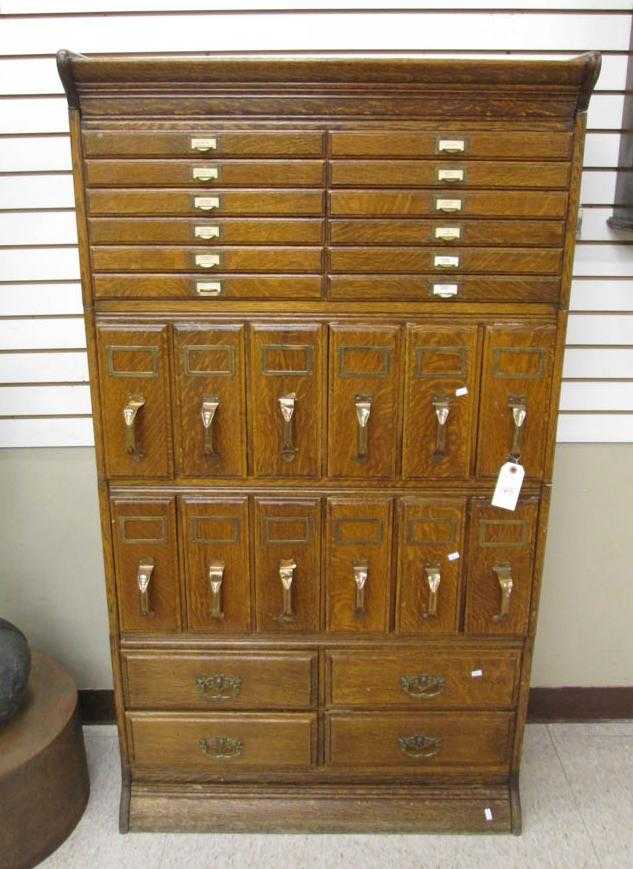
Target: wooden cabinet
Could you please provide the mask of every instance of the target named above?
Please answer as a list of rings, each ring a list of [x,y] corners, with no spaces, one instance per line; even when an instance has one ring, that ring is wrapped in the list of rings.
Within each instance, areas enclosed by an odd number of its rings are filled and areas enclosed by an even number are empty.
[[[600,66],[597,54],[559,61],[425,59],[420,57],[306,55],[94,58],[60,52],[59,69],[68,96],[111,633],[122,761],[121,830],[316,832],[520,832],[518,779],[546,529],[587,105]],[[498,470],[511,458],[527,471],[515,511],[490,505]]]

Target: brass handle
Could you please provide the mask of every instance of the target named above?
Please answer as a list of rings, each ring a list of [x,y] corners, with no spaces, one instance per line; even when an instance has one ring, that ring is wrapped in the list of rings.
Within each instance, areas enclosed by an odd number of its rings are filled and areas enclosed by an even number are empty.
[[[357,422],[357,461],[366,461],[368,454],[368,428],[372,405],[372,396],[361,396],[359,395],[355,397],[355,407]]]
[[[418,674],[414,675],[405,675],[400,677],[400,686],[404,692],[415,698],[424,699],[429,699],[440,695],[444,689],[446,684],[445,678],[439,675],[423,674]]]
[[[436,239],[448,242],[458,240],[461,238],[461,227],[436,227],[434,233]]]
[[[240,677],[236,676],[230,676],[218,673],[201,676],[196,677],[196,686],[205,699],[220,701],[233,699],[239,695],[241,689],[242,681]]]
[[[279,575],[282,587],[283,601],[282,608],[282,612],[278,619],[281,621],[292,621],[294,617],[292,598],[292,588],[294,577],[294,572],[298,566],[293,559],[282,559],[279,563]]]
[[[142,454],[137,443],[137,437],[136,422],[139,410],[144,406],[145,402],[143,396],[130,398],[123,409],[123,416],[125,428],[125,440],[126,452],[136,458],[140,458]]]
[[[416,734],[411,736],[401,737],[398,739],[400,750],[403,754],[413,758],[423,759],[435,756],[440,750],[442,741],[440,737],[433,737],[420,734]]]
[[[437,178],[439,182],[454,183],[459,183],[463,182],[465,178],[465,174],[463,169],[445,169],[439,168],[437,174]]]
[[[208,570],[208,575],[211,594],[211,617],[219,620],[224,617],[222,609],[222,589],[225,566],[225,562],[217,562],[209,565]]]
[[[201,296],[207,296],[216,297],[222,294],[222,283],[217,281],[207,282],[198,281],[196,284],[196,293]]]
[[[281,452],[283,459],[288,462],[294,459],[298,451],[297,447],[294,444],[294,422],[296,395],[295,392],[279,397],[278,401],[283,423],[282,451]]]
[[[192,138],[190,146],[192,150],[203,152],[217,149],[217,140],[214,136],[209,138]]]
[[[508,401],[508,405],[511,410],[513,423],[513,438],[510,453],[510,457],[516,461],[519,460],[522,448],[523,441],[524,425],[527,415],[527,406],[524,398],[518,397],[510,397]]]
[[[460,199],[437,198],[435,201],[435,208],[437,211],[448,212],[457,212],[462,210],[462,200]]]
[[[213,433],[213,422],[220,403],[218,396],[212,396],[207,399],[203,400],[201,410],[201,418],[203,427],[204,449],[205,456],[217,457],[217,452],[215,451]]]
[[[220,208],[220,198],[216,196],[210,197],[201,197],[195,196],[193,202],[194,208],[200,210],[206,211],[218,209]]]
[[[368,578],[369,566],[367,562],[362,562],[353,564],[353,570],[355,586],[355,614],[362,617],[365,613],[365,601],[366,587]]]
[[[432,288],[432,295],[443,299],[450,298],[457,296],[459,291],[459,285],[455,283],[448,284],[442,283],[443,284],[435,283]]]
[[[448,139],[444,140],[440,139],[437,145],[438,152],[443,153],[463,153],[465,150],[465,140],[459,139]]]
[[[437,421],[436,436],[436,444],[433,456],[433,461],[439,461],[446,456],[446,437],[447,423],[450,411],[450,399],[445,396],[435,396],[432,401]]]
[[[459,268],[460,260],[458,256],[452,256],[436,255],[434,258],[434,268],[445,270],[457,269]]]
[[[194,227],[194,237],[207,240],[220,237],[220,227],[216,225],[199,225]]]
[[[496,622],[506,621],[509,616],[511,595],[513,590],[513,579],[511,573],[511,565],[508,563],[493,565],[493,570],[497,576],[501,592],[501,604],[499,613],[493,616],[493,620]]]
[[[150,584],[155,566],[154,559],[147,558],[139,563],[137,571],[137,582],[140,598],[140,610],[142,616],[147,616],[151,614],[150,601]]]
[[[230,759],[243,753],[244,746],[241,740],[229,737],[216,737],[209,739],[202,739],[197,742],[203,753],[216,759]]]
[[[219,176],[219,167],[194,167],[192,170],[192,174],[193,180],[198,180],[206,182],[218,180]]]
[[[217,268],[220,264],[220,254],[200,254],[195,256],[195,266],[199,268],[208,269]]]
[[[429,590],[428,599],[428,606],[426,611],[422,613],[422,618],[433,618],[437,617],[438,594],[441,581],[441,572],[439,566],[435,565],[425,566],[424,569]]]

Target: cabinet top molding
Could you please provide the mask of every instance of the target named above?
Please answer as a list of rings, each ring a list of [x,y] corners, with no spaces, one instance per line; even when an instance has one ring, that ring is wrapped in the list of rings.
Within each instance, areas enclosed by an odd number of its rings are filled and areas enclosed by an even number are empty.
[[[107,101],[116,95],[130,98],[131,114],[143,113],[132,104],[152,97],[206,95],[223,99],[229,94],[259,93],[263,96],[309,94],[323,92],[366,98],[369,86],[372,94],[382,92],[413,99],[424,94],[438,101],[440,94],[451,94],[470,99],[494,89],[496,96],[504,95],[522,105],[539,102],[543,119],[559,119],[585,111],[600,71],[601,57],[598,52],[586,53],[567,60],[524,60],[436,59],[418,55],[373,53],[354,55],[339,53],[289,54],[220,54],[208,56],[179,56],[91,57],[62,50],[57,55],[58,69],[70,106],[88,114],[101,114],[97,106],[104,106],[106,115],[116,113],[107,109]],[[393,114],[417,115],[415,108],[410,102],[402,111],[394,110]],[[497,111],[487,108],[484,115],[492,118],[506,114],[502,107]],[[320,112],[292,111],[288,113],[314,117]],[[558,114],[547,107],[552,99],[559,104]],[[525,117],[536,117],[539,113],[532,108]],[[222,108],[217,114],[234,114]]]

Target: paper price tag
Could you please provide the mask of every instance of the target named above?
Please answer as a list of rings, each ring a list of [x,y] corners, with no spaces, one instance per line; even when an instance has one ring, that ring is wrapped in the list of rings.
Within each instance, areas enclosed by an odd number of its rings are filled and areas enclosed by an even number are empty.
[[[468,388],[464,386],[464,387],[457,388],[455,391],[455,396],[458,397],[464,396],[468,394]]]
[[[447,559],[450,561],[454,561],[459,559],[460,557],[460,553],[456,551],[452,552],[447,555]]]
[[[485,807],[484,812],[485,820],[489,822],[493,820],[493,813],[491,808],[489,807]]]
[[[491,503],[494,506],[511,511],[515,510],[525,473],[525,469],[520,464],[512,462],[505,462],[500,469],[497,480]]]
[[[474,678],[482,678],[483,676],[483,670],[481,669],[473,669],[471,672],[471,677]]]

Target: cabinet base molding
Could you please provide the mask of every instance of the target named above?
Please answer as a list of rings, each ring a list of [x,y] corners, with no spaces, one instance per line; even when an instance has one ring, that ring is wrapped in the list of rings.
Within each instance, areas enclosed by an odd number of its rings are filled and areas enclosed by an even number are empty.
[[[164,784],[160,785],[135,782],[130,786],[128,819],[121,812],[121,832],[146,832],[289,833],[510,833],[519,834],[521,830],[521,813],[517,786],[513,783],[489,786],[407,786],[387,785],[365,786],[267,786],[223,785],[213,786]],[[127,794],[122,793],[122,809],[126,804]]]

